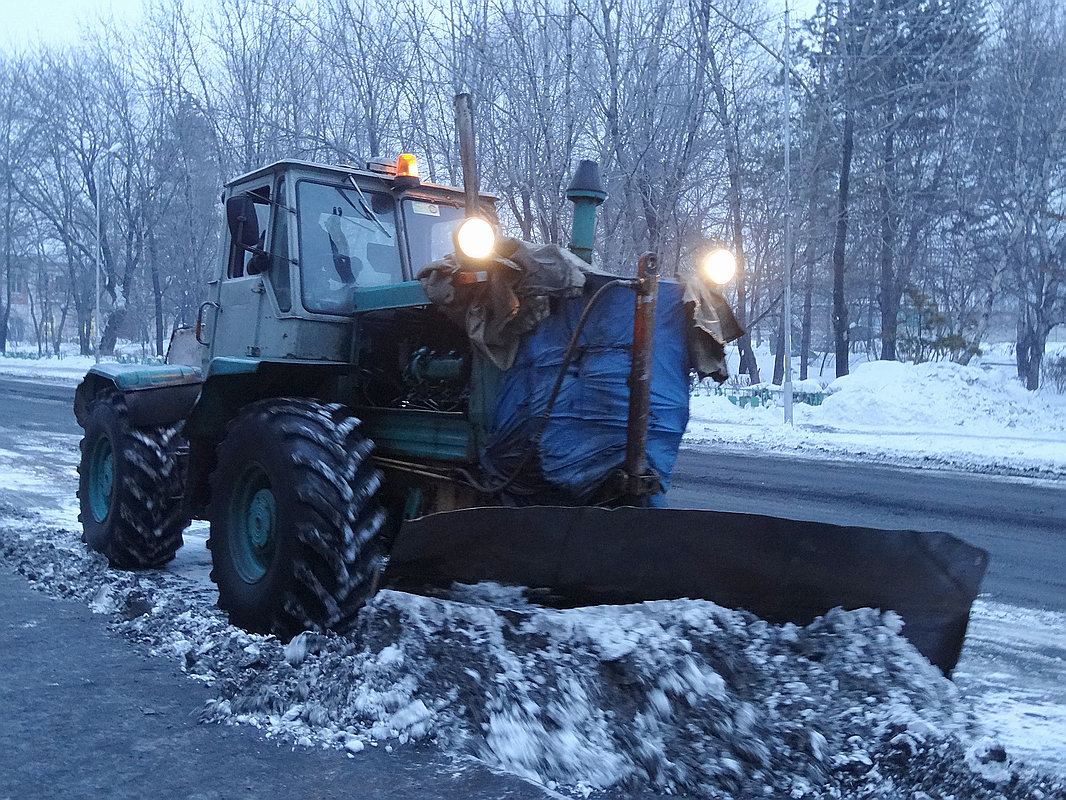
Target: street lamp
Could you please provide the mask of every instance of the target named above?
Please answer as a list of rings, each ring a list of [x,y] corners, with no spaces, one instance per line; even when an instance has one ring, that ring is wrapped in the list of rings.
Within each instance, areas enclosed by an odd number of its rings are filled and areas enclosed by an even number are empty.
[[[101,278],[102,246],[102,214],[103,192],[103,165],[107,158],[116,155],[124,146],[120,143],[115,143],[105,150],[101,155],[96,164],[96,264],[95,277],[95,300],[93,325],[96,336],[96,344],[94,352],[96,364],[100,362],[100,351],[102,336],[100,328]]]

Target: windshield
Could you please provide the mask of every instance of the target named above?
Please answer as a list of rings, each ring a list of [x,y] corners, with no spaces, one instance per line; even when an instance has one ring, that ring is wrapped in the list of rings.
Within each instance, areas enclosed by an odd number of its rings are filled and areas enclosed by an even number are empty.
[[[387,285],[402,281],[402,269],[396,229],[395,204],[388,194],[347,186],[330,185],[301,180],[297,185],[300,255],[304,307],[310,311],[341,314],[354,312],[354,288]]]
[[[462,221],[464,214],[462,207],[418,200],[406,199],[403,203],[404,217],[411,260],[412,272],[416,276],[422,268],[454,251],[452,233],[455,227]]]

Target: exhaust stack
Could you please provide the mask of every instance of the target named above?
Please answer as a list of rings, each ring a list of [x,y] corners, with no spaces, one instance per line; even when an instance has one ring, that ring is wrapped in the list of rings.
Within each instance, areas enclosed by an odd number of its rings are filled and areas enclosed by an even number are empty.
[[[479,182],[477,166],[473,117],[473,100],[469,93],[464,92],[456,95],[454,99],[454,105],[465,200],[466,216],[481,216]]]
[[[599,164],[592,160],[580,160],[565,195],[574,205],[570,250],[590,265],[595,242],[596,208],[605,201],[607,197]]]

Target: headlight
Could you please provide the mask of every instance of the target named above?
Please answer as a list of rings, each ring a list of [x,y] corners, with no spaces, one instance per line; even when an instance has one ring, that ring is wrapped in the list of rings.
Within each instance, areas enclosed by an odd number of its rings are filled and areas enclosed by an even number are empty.
[[[736,258],[727,248],[719,247],[706,254],[701,260],[700,268],[705,278],[719,285],[723,285],[732,280],[736,272]]]
[[[456,246],[462,255],[473,260],[482,260],[488,258],[493,252],[496,241],[496,234],[491,224],[481,217],[469,217],[462,222],[456,230],[455,237]]]

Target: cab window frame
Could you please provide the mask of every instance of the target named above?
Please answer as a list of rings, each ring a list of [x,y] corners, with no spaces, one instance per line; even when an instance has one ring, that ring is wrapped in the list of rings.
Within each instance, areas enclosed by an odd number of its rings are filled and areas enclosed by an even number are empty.
[[[348,191],[355,191],[350,183],[339,180],[331,180],[324,176],[305,176],[294,179],[292,188],[293,206],[296,211],[296,261],[299,272],[299,295],[302,308],[308,313],[332,317],[350,317],[355,313],[355,309],[345,310],[322,310],[320,304],[316,304],[308,295],[309,282],[307,273],[308,263],[304,248],[304,218],[300,202],[300,187],[304,184],[310,184]],[[409,280],[410,271],[402,213],[399,200],[387,185],[370,187],[360,182],[359,189],[365,194],[379,195],[389,200],[392,205],[392,218],[396,239],[396,248],[400,269],[397,280],[391,286]],[[353,292],[360,287],[352,286]]]
[[[271,202],[272,210],[269,234],[269,246],[268,250],[269,266],[264,272],[279,310],[283,313],[292,312],[293,280],[292,268],[294,263],[292,255],[291,221],[286,217],[297,217],[293,206],[289,205],[285,196],[287,175],[283,174],[278,177],[274,187],[274,198]],[[278,252],[279,237],[278,232],[282,228],[281,215],[286,215],[284,226],[284,239],[285,257],[280,259]],[[280,292],[277,277],[281,262],[285,265],[285,284]]]
[[[233,195],[246,194],[251,197],[256,211],[257,223],[260,228],[261,242],[265,244],[271,241],[273,225],[272,202],[271,198],[273,190],[272,183],[268,181],[257,185],[253,184],[251,188],[243,189]],[[225,272],[223,279],[227,281],[237,280],[255,276],[247,271],[249,264],[255,255],[237,246],[227,231],[229,242],[228,254]],[[259,206],[265,206],[265,221],[260,217]],[[238,262],[241,268],[236,269]]]

